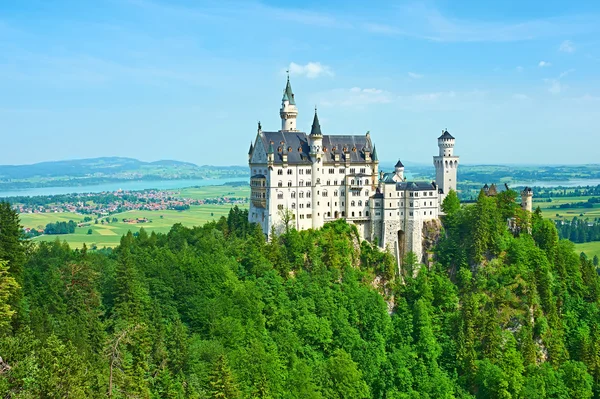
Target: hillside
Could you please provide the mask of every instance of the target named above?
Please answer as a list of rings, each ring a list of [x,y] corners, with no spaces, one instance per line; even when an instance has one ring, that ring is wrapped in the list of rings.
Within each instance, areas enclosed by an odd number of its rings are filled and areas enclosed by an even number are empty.
[[[60,161],[45,162],[28,165],[0,165],[0,190],[18,189],[40,187],[53,187],[87,185],[133,180],[159,180],[216,178],[247,177],[248,172],[247,167],[237,166],[218,167],[214,166],[200,166],[190,163],[171,160],[163,160],[151,162],[145,162],[130,158],[116,157],[104,157],[100,158]]]
[[[359,243],[356,227],[339,220],[316,231],[291,230],[266,242],[259,228],[247,223],[247,212],[234,208],[225,219],[190,229],[177,224],[166,234],[126,234],[115,251],[73,251],[58,241],[31,246],[18,242],[18,220],[7,204],[0,205],[0,257],[9,263],[0,267],[0,293],[7,306],[0,307],[0,351],[5,369],[0,375],[0,397],[67,397],[78,398],[125,397],[218,398],[524,398],[597,398],[600,393],[600,278],[592,262],[574,252],[572,243],[559,240],[555,225],[538,214],[524,213],[515,202],[516,192],[507,192],[494,197],[480,196],[476,204],[462,207],[454,195],[444,202],[446,235],[437,244],[431,266],[417,265],[409,252],[399,272],[391,255],[366,242]],[[507,230],[506,217],[515,218],[513,231]]]

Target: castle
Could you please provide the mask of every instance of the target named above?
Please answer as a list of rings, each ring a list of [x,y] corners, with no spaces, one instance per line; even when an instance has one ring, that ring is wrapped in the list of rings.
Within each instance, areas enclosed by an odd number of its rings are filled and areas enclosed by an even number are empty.
[[[248,155],[251,178],[251,191],[249,221],[260,225],[267,237],[273,228],[280,229],[287,224],[299,230],[321,227],[324,223],[342,218],[356,225],[361,237],[391,250],[399,261],[407,251],[415,252],[419,261],[426,261],[423,246],[424,230],[431,226],[439,225],[440,206],[448,191],[456,189],[459,157],[453,154],[455,139],[446,129],[437,139],[439,152],[433,159],[436,172],[436,182],[416,181],[407,181],[404,175],[404,166],[399,160],[393,172],[385,173],[379,170],[379,162],[376,149],[369,132],[364,135],[328,135],[322,133],[316,109],[310,134],[296,130],[298,111],[288,75],[280,111],[281,129],[277,131],[263,131],[259,121],[255,142],[251,143]]]

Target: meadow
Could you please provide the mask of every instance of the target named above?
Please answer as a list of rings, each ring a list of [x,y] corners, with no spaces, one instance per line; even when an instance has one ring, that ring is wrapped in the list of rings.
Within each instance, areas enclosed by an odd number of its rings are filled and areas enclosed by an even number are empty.
[[[95,224],[93,221],[88,225],[76,228],[75,234],[53,235],[43,235],[33,238],[32,241],[52,241],[56,240],[65,241],[73,248],[81,248],[84,242],[89,249],[94,245],[98,248],[118,246],[121,237],[129,231],[134,233],[143,228],[149,233],[153,231],[163,233],[167,233],[175,223],[180,223],[187,227],[198,226],[210,221],[217,220],[222,216],[226,216],[233,205],[204,204],[204,205],[191,206],[189,210],[179,211],[174,210],[152,211],[140,211],[134,210],[109,215],[109,219],[118,218],[117,222]],[[225,197],[249,197],[249,186],[206,186],[204,187],[192,187],[179,190],[182,197],[198,199]],[[20,214],[21,224],[25,227],[42,229],[49,223],[59,222],[72,220],[78,223],[82,223],[85,216],[80,214],[66,212],[62,213]],[[149,222],[143,223],[126,223],[122,219],[139,219],[147,218]],[[88,229],[92,229],[92,234],[88,234]],[[237,205],[245,208],[248,205]]]

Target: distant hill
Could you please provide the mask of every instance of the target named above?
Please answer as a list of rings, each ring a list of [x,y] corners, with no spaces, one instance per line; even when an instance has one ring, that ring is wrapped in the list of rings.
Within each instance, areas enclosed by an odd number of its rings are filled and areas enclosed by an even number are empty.
[[[173,160],[162,160],[150,162],[146,162],[131,158],[121,157],[103,157],[97,158],[44,162],[27,165],[0,165],[0,190],[40,187],[73,186],[133,180],[165,180],[188,179],[223,178],[247,178],[249,169],[245,166],[228,166],[222,167],[205,165],[199,166],[192,163]]]

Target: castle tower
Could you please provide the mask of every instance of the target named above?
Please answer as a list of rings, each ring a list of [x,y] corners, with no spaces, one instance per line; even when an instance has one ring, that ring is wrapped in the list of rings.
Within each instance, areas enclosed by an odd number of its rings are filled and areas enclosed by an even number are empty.
[[[289,75],[288,75],[286,87],[285,87],[282,100],[282,105],[280,111],[280,115],[282,122],[282,126],[281,131],[296,131],[296,120],[298,113],[293,92],[290,84]]]
[[[529,187],[525,187],[523,191],[521,193],[521,205],[522,209],[527,211],[532,212],[532,204],[533,192],[531,188]]]
[[[399,159],[395,166],[395,174],[397,178],[396,182],[397,181],[400,181],[398,182],[404,181],[404,166],[400,160]]]
[[[439,155],[434,157],[434,164],[436,171],[436,184],[441,192],[440,199],[440,205],[451,189],[457,191],[457,170],[459,162],[459,157],[453,154],[455,139],[447,130],[443,130],[441,135],[438,139]]]
[[[316,107],[311,132],[309,136],[310,144],[310,155],[312,163],[311,177],[312,181],[312,227],[316,229],[322,227],[324,217],[323,213],[325,208],[321,203],[320,197],[321,185],[322,159],[323,153],[322,144],[323,138],[317,114]]]

